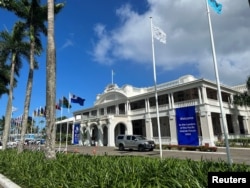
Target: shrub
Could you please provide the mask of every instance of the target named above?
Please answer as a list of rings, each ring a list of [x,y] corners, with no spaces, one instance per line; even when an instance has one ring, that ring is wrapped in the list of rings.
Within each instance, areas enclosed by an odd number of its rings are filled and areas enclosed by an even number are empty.
[[[112,188],[127,187],[139,188],[160,187],[189,187],[196,188],[207,187],[207,174],[211,171],[221,171],[250,172],[250,167],[243,164],[234,164],[231,168],[225,161],[214,162],[207,160],[195,161],[188,159],[184,160],[172,158],[168,158],[161,160],[157,158],[133,156],[96,156],[77,154],[72,153],[70,154],[57,153],[57,160],[46,160],[43,152],[26,151],[20,154],[17,154],[17,150],[10,150],[0,151],[0,172],[11,179],[23,188],[45,187],[54,188],[75,187],[88,188],[97,187],[104,188],[108,187]]]

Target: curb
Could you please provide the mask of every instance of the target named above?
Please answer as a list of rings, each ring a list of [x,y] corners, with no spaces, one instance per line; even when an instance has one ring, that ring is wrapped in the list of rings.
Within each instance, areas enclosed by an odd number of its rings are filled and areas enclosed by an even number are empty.
[[[4,175],[0,174],[0,187],[3,188],[22,188],[16,184],[6,177]]]

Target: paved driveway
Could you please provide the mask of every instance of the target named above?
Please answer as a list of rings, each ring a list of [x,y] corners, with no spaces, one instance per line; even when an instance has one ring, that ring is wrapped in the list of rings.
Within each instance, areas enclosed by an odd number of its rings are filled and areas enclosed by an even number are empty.
[[[70,152],[74,152],[83,154],[96,155],[115,155],[119,156],[128,155],[145,156],[150,157],[155,157],[160,158],[160,151],[158,150],[141,152],[135,151],[128,151],[130,150],[120,151],[114,147],[103,147],[81,146],[74,146],[71,145],[67,147],[67,151]],[[222,148],[218,148],[217,152],[202,152],[198,151],[172,150],[163,150],[162,153],[162,158],[175,158],[186,159],[188,158],[194,160],[202,160],[200,159],[209,160],[220,161],[222,160],[226,162],[228,161],[228,157],[226,150],[226,148],[220,147]],[[250,148],[230,148],[230,155],[229,155],[233,163],[244,163],[250,165]],[[60,149],[60,152],[65,151],[65,147],[63,145]]]

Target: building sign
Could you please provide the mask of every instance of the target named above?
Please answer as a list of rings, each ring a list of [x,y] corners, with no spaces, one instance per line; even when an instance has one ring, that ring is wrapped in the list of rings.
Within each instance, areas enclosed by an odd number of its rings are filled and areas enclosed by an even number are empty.
[[[79,144],[80,130],[80,124],[74,124],[74,128],[73,139],[73,144]]]
[[[195,146],[199,145],[198,131],[196,118],[195,107],[196,106],[192,106],[188,107],[178,108],[176,110],[176,118],[177,130],[178,144],[181,145],[188,145]]]

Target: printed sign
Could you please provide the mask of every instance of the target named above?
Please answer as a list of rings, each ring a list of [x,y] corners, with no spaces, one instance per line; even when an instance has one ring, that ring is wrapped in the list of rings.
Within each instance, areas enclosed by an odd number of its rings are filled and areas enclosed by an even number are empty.
[[[181,145],[185,145],[198,146],[199,144],[198,132],[197,123],[196,119],[195,106],[191,106],[189,107],[177,108],[176,111],[176,120],[177,128],[178,144]]]
[[[73,144],[79,144],[80,129],[80,124],[74,124],[74,132],[73,136],[74,136],[73,140]]]

